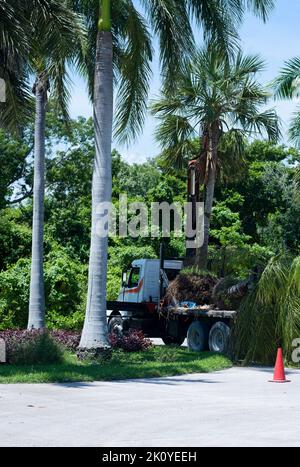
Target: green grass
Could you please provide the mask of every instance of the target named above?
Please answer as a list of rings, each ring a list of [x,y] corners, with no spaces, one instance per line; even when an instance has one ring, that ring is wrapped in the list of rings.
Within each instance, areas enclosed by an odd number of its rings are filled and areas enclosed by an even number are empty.
[[[64,354],[64,362],[60,364],[38,365],[32,366],[0,365],[0,383],[36,383],[81,382],[103,381],[171,376],[194,373],[206,373],[224,369],[231,367],[232,363],[229,359],[223,356],[207,352],[198,353],[187,351],[189,349],[163,346],[156,346],[144,352],[125,353],[121,351],[115,351],[111,360],[103,363],[87,362],[79,362],[75,356],[69,353]]]

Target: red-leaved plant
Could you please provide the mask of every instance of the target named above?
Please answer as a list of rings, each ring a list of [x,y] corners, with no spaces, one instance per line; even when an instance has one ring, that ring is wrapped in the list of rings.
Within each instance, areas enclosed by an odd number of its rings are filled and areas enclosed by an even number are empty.
[[[132,329],[122,335],[119,335],[114,333],[110,334],[109,339],[110,345],[111,343],[112,348],[116,348],[121,349],[127,352],[142,351],[149,349],[152,345],[151,340],[145,337],[142,331],[138,330],[132,330]]]

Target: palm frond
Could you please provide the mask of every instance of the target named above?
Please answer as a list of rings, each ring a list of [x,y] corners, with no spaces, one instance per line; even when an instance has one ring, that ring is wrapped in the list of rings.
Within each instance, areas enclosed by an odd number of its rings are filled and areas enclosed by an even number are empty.
[[[287,360],[291,361],[294,339],[299,337],[300,329],[300,257],[293,259],[282,255],[272,259],[265,269],[257,286],[243,302],[234,331],[234,352],[236,357],[244,359],[245,363],[254,362],[264,364],[270,364],[274,362],[278,345],[283,346]]]
[[[6,82],[6,102],[0,104],[0,125],[10,131],[19,133],[30,115],[31,110],[29,91],[26,73],[26,61],[30,44],[28,35],[29,25],[25,17],[26,5],[22,1],[7,2],[7,0],[0,0],[0,77]]]
[[[181,65],[191,54],[194,48],[194,37],[185,0],[140,0],[146,12],[154,35],[158,37],[159,42],[160,64],[165,86],[169,87],[173,87],[175,78]]]
[[[258,111],[250,112],[245,115],[240,116],[239,120],[241,121],[243,129],[250,133],[263,136],[264,132],[268,137],[270,142],[276,143],[281,136],[281,132],[279,120],[276,111],[271,109],[263,112],[256,112]]]
[[[299,97],[300,85],[300,58],[296,57],[286,62],[284,68],[280,72],[278,78],[274,81],[275,97],[283,99],[290,99],[295,97]]]
[[[118,31],[120,37],[124,45],[123,50],[119,52],[118,71],[117,69],[118,92],[116,102],[115,133],[120,142],[128,142],[136,137],[141,130],[144,124],[147,107],[147,101],[150,85],[152,53],[151,38],[146,23],[130,1],[127,6],[126,11],[126,15],[123,19],[123,24],[119,24]]]
[[[203,28],[205,44],[214,44],[214,48],[217,48],[222,54],[230,54],[238,49],[238,35],[237,28],[243,16],[243,8],[241,8],[240,2],[235,0],[213,0],[215,1],[207,0],[188,0],[187,2],[189,10],[198,24]]]
[[[30,89],[26,74],[24,72],[16,70],[11,70],[7,68],[3,69],[0,65],[0,76],[4,79],[6,90],[5,102],[0,102],[0,126],[13,133],[20,134],[25,126],[32,118],[34,107],[32,98],[30,94]]]
[[[271,13],[275,6],[275,4],[274,0],[249,0],[246,2],[245,0],[244,4],[255,14],[263,19],[263,21],[266,21]]]
[[[163,158],[165,162],[165,166],[174,167],[181,169],[185,166],[188,159],[193,149],[192,141],[197,135],[194,128],[186,117],[175,115],[167,115],[155,132],[155,136],[164,151],[163,154]]]
[[[27,53],[29,43],[27,33],[27,29],[29,26],[26,22],[25,14],[26,6],[22,1],[9,2],[6,0],[0,0],[0,29],[1,33],[0,38],[0,50],[2,54],[2,60],[5,54],[4,66],[6,61],[13,57],[13,61],[24,57]]]
[[[300,294],[300,257],[298,257],[293,261],[291,269],[289,280],[290,280],[291,288],[294,288],[295,294],[296,292],[299,296]]]
[[[221,135],[218,150],[219,157],[220,173],[221,177],[230,180],[237,177],[242,171],[245,166],[245,152],[247,141],[245,134],[242,130],[233,128],[226,132]]]
[[[297,147],[300,147],[300,108],[299,106],[293,114],[289,130],[289,137],[290,141],[294,143]]]
[[[288,267],[287,260],[284,256],[280,255],[279,256],[272,258],[263,273],[257,288],[257,298],[260,303],[265,306],[274,306],[274,303],[279,303],[282,298],[282,291],[286,286],[288,278]]]
[[[239,80],[245,77],[249,78],[249,75],[258,73],[263,71],[266,65],[264,60],[260,56],[256,54],[250,55],[245,55],[239,52],[236,57],[232,65],[230,73],[233,79]]]
[[[84,27],[87,32],[87,39],[86,44],[87,54],[80,50],[78,52],[78,62],[77,67],[81,75],[86,79],[87,83],[90,100],[93,101],[95,68],[96,46],[98,29],[99,7],[99,1],[81,0],[68,0],[71,7],[74,11],[83,16],[84,20]],[[112,14],[113,18],[118,14],[115,7],[118,0],[115,0],[112,4]]]
[[[30,17],[30,22],[33,28],[34,38],[30,58],[32,68],[35,73],[45,72],[50,84],[51,96],[58,112],[67,120],[69,119],[68,110],[68,105],[70,97],[70,93],[69,89],[71,82],[67,69],[77,65],[86,52],[87,46],[87,38],[82,16],[68,8],[68,2],[60,2],[56,0],[45,0],[40,7],[40,0],[33,0],[38,4]]]
[[[1,73],[6,82],[7,94],[7,101],[1,105],[1,124],[12,130],[20,129],[32,114],[32,102],[30,98],[29,88],[30,74],[40,72],[43,66],[43,71],[47,71],[50,79],[54,78],[52,84],[57,87],[56,96],[60,95],[59,101],[64,107],[65,114],[68,94],[65,88],[66,78],[60,74],[66,70],[66,65],[62,65],[62,59],[74,62],[78,57],[79,53],[84,47],[85,38],[82,23],[82,19],[69,8],[70,1],[48,0],[17,0],[9,1],[0,0],[0,49]]]
[[[51,84],[50,91],[50,95],[52,102],[53,107],[53,111],[60,114],[67,123],[70,118],[69,116],[68,107],[71,95],[70,89],[72,82],[68,70],[68,61],[61,59],[62,60],[50,64],[47,70],[47,73]]]

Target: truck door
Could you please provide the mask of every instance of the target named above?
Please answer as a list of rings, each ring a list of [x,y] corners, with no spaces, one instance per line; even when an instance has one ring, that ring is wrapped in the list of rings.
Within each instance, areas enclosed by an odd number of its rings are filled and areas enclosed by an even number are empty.
[[[124,301],[133,302],[139,303],[141,300],[141,295],[143,284],[143,280],[141,277],[141,267],[132,267],[132,268],[129,275],[128,284],[124,291]]]

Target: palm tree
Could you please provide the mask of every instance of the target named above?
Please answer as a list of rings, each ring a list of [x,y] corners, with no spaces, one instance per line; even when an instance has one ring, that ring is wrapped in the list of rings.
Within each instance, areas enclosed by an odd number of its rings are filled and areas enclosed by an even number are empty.
[[[198,266],[203,269],[207,268],[210,221],[212,212],[217,171],[220,161],[219,156],[222,145],[226,139],[230,141],[235,153],[242,156],[245,136],[267,134],[270,140],[277,141],[280,134],[277,116],[273,110],[259,111],[267,102],[270,94],[255,80],[255,75],[263,69],[264,64],[258,56],[244,56],[239,52],[237,56],[226,59],[213,47],[199,51],[194,55],[184,71],[179,74],[176,92],[163,92],[159,100],[153,103],[152,112],[160,121],[156,136],[163,149],[167,150],[166,154],[170,156],[170,165],[179,161],[186,153],[187,141],[197,135],[202,138],[202,152],[196,164],[199,174],[200,185],[204,188],[204,242],[198,253]]]
[[[300,334],[300,257],[292,258],[285,255],[280,255],[271,259],[263,273],[257,285],[243,301],[233,333],[233,354],[238,359],[244,359],[245,364],[254,362],[262,364],[273,364],[278,346],[283,346],[288,361],[292,362],[293,342]]]
[[[72,64],[78,54],[78,49],[84,45],[82,41],[83,37],[82,26],[79,17],[64,4],[56,0],[46,0],[43,6],[43,10],[39,12],[33,12],[30,21],[33,33],[31,52],[28,65],[36,77],[33,89],[36,103],[35,124],[34,169],[33,206],[32,253],[28,329],[39,329],[45,326],[45,306],[43,260],[44,201],[45,181],[45,130],[46,108],[49,90],[51,90],[52,96],[57,107],[65,118],[68,118],[67,112],[68,92],[67,87],[68,79],[67,66]]]
[[[230,51],[232,44],[236,44],[237,37],[236,28],[246,8],[250,7],[265,20],[274,3],[270,0],[237,1],[225,0],[142,0],[141,2],[147,16],[148,23],[135,8],[132,0],[93,0],[73,0],[73,7],[85,15],[89,31],[90,49],[91,53],[86,62],[85,67],[88,72],[90,94],[94,103],[95,135],[95,158],[93,180],[92,225],[90,255],[88,296],[85,322],[80,345],[81,348],[95,348],[108,346],[106,314],[107,239],[97,236],[97,226],[101,225],[104,213],[96,210],[102,203],[111,201],[111,149],[113,102],[113,69],[118,80],[117,108],[115,117],[116,135],[121,141],[127,141],[138,134],[144,122],[149,84],[152,53],[148,24],[159,39],[161,68],[165,87],[171,89],[180,66],[191,54],[194,44],[190,18],[194,19],[203,27],[206,40],[216,41],[221,48]]]

